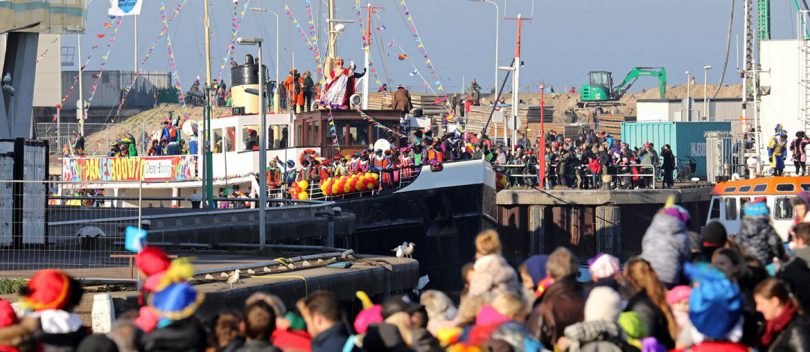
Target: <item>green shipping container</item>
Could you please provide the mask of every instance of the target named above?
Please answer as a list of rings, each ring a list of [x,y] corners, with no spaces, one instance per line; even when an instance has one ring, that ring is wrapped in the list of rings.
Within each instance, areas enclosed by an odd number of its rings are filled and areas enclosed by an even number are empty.
[[[694,176],[705,180],[707,175],[706,158],[706,141],[704,134],[709,131],[731,131],[731,122],[624,122],[621,126],[621,141],[628,144],[631,149],[635,147],[642,148],[647,141],[653,143],[656,151],[660,153],[661,147],[666,144],[670,145],[676,158],[676,166],[680,160],[684,163],[689,156],[695,160],[697,166]]]

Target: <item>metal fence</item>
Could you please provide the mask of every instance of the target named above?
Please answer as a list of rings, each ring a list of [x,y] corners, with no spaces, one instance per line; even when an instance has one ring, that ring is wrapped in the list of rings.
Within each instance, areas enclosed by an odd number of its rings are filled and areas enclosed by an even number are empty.
[[[216,228],[220,232],[237,225],[255,225],[258,214],[256,209],[258,199],[251,197],[214,198],[217,204],[230,204],[228,214],[214,219],[215,214],[223,213],[222,209],[200,209],[200,199],[192,196],[179,196],[171,197],[156,195],[154,187],[159,183],[133,182],[105,182],[106,191],[96,184],[59,181],[26,181],[0,180],[0,277],[27,277],[36,270],[53,267],[67,269],[95,269],[87,271],[88,275],[110,276],[107,272],[112,270],[125,271],[131,266],[132,254],[124,248],[126,227],[144,227],[150,229],[150,243],[189,249],[211,249],[219,235],[212,231],[206,236],[215,239],[206,244],[195,240],[202,232]],[[286,199],[277,199],[268,201],[269,211],[280,218],[300,216],[308,217],[331,208],[330,202],[306,201]],[[258,233],[248,231],[228,237],[228,242],[258,245]],[[117,197],[108,189],[112,186],[121,187]]]
[[[60,155],[64,155],[64,146],[67,145],[71,152],[80,128],[78,123],[69,123],[63,122],[58,125],[54,122],[50,123],[36,123],[36,135],[39,139],[46,140],[49,145],[50,154]],[[143,125],[130,125],[128,130],[123,133],[131,133],[137,140],[137,144],[140,154],[145,154],[150,141],[149,136],[145,131],[145,126]],[[88,136],[100,131],[107,129],[110,125],[103,123],[84,123],[84,135]],[[99,153],[107,153],[109,146],[100,146]],[[99,146],[86,146],[91,150],[95,150]]]

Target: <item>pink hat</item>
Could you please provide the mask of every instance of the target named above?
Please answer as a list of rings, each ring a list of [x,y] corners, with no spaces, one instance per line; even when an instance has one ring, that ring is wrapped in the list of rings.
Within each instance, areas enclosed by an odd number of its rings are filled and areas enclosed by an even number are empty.
[[[691,287],[684,285],[680,285],[675,287],[667,292],[665,297],[667,304],[672,305],[681,301],[689,299],[691,292]]]
[[[620,262],[617,258],[608,254],[601,253],[588,261],[589,267],[589,271],[591,272],[592,276],[601,279],[610,278],[620,271]]]
[[[510,320],[506,317],[493,308],[492,306],[487,304],[487,305],[482,306],[476,318],[476,325],[482,326],[499,324]]]
[[[370,324],[379,323],[383,323],[382,310],[382,306],[378,304],[370,307],[361,311],[358,315],[354,322],[354,327],[358,334],[365,333],[367,329]]]

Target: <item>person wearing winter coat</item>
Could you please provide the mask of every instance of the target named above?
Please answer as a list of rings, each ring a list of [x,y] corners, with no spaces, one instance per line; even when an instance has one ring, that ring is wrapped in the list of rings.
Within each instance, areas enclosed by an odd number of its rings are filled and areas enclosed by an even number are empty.
[[[587,299],[584,310],[584,321],[567,327],[564,331],[564,337],[560,338],[558,345],[560,349],[572,352],[604,351],[609,352],[634,351],[638,349],[626,342],[622,336],[622,331],[617,322],[621,309],[622,300],[620,295],[610,287],[602,286],[593,289]]]
[[[764,198],[759,198],[747,203],[743,208],[744,214],[741,227],[736,239],[747,255],[752,256],[759,260],[763,266],[767,266],[772,263],[775,258],[784,259],[784,248],[781,239],[771,224],[769,215],[770,211]]]
[[[757,309],[767,321],[764,331],[760,338],[760,345],[762,351],[806,351],[810,346],[810,322],[793,299],[787,286],[778,279],[770,278],[759,284],[755,291],[755,299],[757,303]]]
[[[664,208],[656,214],[642,239],[642,250],[641,257],[650,263],[661,281],[669,287],[673,287],[681,283],[683,265],[688,259],[690,255],[688,236],[686,228],[690,218],[688,213],[683,207],[672,205]]]
[[[583,320],[584,314],[584,290],[582,286],[576,279],[578,271],[576,256],[564,247],[559,247],[549,255],[546,265],[547,279],[551,280],[552,284],[542,292],[539,302],[533,310],[528,321],[528,327],[534,336],[545,346],[553,346],[557,344],[559,338],[563,336],[565,328]]]
[[[660,155],[663,162],[662,167],[663,171],[664,185],[665,188],[671,188],[674,184],[673,175],[676,165],[675,161],[675,157],[672,151],[670,146],[667,144],[663,146]]]
[[[685,270],[687,274],[695,283],[689,295],[689,319],[692,326],[686,333],[690,335],[690,340],[695,343],[675,351],[712,352],[747,352],[752,350],[738,341],[742,332],[742,324],[743,320],[741,295],[736,285],[717,269],[705,264],[695,264],[687,263]]]
[[[654,337],[657,342],[670,349],[675,347],[674,338],[678,332],[677,323],[671,309],[667,304],[665,296],[666,288],[662,286],[658,276],[649,263],[643,259],[633,258],[626,263],[625,270],[625,275],[628,286],[633,295],[628,301],[624,311],[637,313],[646,328],[648,337]]]
[[[493,230],[487,230],[482,232],[477,236],[475,241],[476,251],[476,259],[468,293],[469,296],[487,295],[493,298],[504,292],[515,292],[521,294],[522,288],[515,271],[501,254],[501,244],[498,233]]]
[[[800,223],[794,229],[794,242],[796,249],[795,254],[792,259],[785,264],[777,274],[777,278],[781,279],[790,287],[793,294],[802,310],[806,312],[810,311],[810,223]]]

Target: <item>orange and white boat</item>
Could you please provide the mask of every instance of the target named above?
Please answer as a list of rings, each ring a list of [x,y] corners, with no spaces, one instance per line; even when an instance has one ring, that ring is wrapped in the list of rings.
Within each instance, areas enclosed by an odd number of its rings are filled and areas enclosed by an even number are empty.
[[[718,221],[724,225],[729,235],[736,235],[739,231],[742,223],[743,207],[746,203],[756,198],[765,197],[768,206],[771,210],[770,216],[773,225],[784,241],[788,240],[788,231],[793,221],[793,208],[790,200],[803,191],[810,191],[810,176],[780,176],[778,177],[759,177],[751,179],[743,179],[717,183],[712,190],[712,195],[707,222]]]

